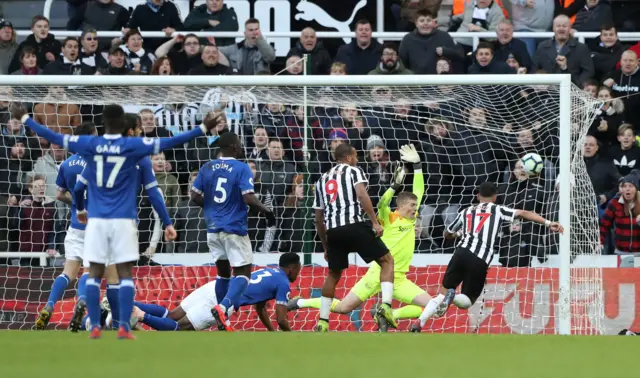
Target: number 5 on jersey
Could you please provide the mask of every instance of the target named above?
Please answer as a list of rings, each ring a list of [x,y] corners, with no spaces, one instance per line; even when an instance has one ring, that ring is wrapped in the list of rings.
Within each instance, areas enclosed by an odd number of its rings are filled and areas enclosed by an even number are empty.
[[[214,196],[214,200],[215,202],[220,204],[225,202],[227,198],[228,193],[226,188],[223,185],[227,183],[229,179],[220,176],[216,182],[215,191],[216,195]],[[253,180],[252,178],[248,178],[251,185],[252,186],[254,185]]]

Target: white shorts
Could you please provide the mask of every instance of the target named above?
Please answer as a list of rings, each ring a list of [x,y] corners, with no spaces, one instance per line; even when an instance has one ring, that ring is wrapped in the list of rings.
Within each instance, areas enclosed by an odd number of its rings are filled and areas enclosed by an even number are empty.
[[[83,262],[83,267],[89,267],[89,262],[83,259],[84,251],[85,231],[73,228],[70,227],[67,231],[64,241],[65,254],[65,258],[68,260],[78,261]]]
[[[238,267],[253,264],[253,254],[250,240],[248,235],[242,236],[222,232],[217,233],[207,233],[207,242],[214,261],[223,260],[229,260],[230,266],[233,267]]]
[[[200,287],[191,293],[181,302],[180,306],[185,312],[187,317],[195,330],[205,330],[215,325],[216,321],[211,312],[212,308],[218,304],[215,292],[215,285],[216,281],[214,280]]]
[[[90,218],[85,231],[85,240],[84,259],[90,262],[101,264],[116,264],[137,261],[139,257],[138,234],[136,221],[132,219],[112,219]]]

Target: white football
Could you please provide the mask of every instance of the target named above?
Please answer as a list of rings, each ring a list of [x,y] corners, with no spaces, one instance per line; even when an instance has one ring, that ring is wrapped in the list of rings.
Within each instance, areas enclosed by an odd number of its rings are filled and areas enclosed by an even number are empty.
[[[528,153],[522,157],[520,161],[525,172],[531,176],[535,176],[539,174],[542,170],[544,166],[544,161],[541,156],[535,153]]]

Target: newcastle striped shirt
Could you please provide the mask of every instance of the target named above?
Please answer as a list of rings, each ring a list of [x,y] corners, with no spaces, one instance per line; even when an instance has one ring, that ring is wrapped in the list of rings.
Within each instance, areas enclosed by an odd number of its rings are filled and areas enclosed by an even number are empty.
[[[479,203],[481,204],[471,206],[460,212],[452,224],[448,226],[447,231],[451,233],[462,232],[462,239],[458,242],[457,247],[466,249],[476,255],[490,265],[492,260],[497,236],[501,229],[502,222],[512,222],[515,216],[517,210],[492,203]]]
[[[363,212],[356,193],[356,185],[362,183],[368,186],[368,181],[362,169],[358,167],[353,167],[347,164],[338,164],[322,175],[315,186],[315,195],[313,209],[322,209],[324,212],[324,218],[327,229],[331,229],[351,224],[359,223],[364,221]]]

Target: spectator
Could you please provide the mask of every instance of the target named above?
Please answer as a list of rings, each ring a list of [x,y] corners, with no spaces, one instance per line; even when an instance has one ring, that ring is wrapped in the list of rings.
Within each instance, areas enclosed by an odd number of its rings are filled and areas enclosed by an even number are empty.
[[[53,34],[49,33],[49,20],[43,16],[36,16],[32,18],[31,28],[32,32],[18,47],[17,51],[20,52],[24,47],[29,46],[33,48],[36,52],[38,67],[42,69],[50,62],[56,61],[61,52],[61,43],[57,40],[55,38]],[[16,53],[9,67],[9,71],[13,72],[20,69],[20,65],[19,58],[20,54]]]
[[[254,129],[253,136],[253,142],[254,146],[251,150],[248,155],[248,159],[258,162],[269,159],[268,155],[268,151],[269,136],[264,126],[258,126]]]
[[[624,117],[624,104],[621,99],[614,99],[612,90],[609,87],[603,86],[597,90],[597,96],[598,100],[603,102],[601,106],[596,111],[596,116],[588,132],[601,142],[607,151],[613,146],[617,144],[620,140],[619,133],[619,129],[622,124]],[[635,134],[632,139],[635,141]]]
[[[341,46],[338,50],[335,60],[344,63],[347,68],[347,73],[351,75],[363,75],[368,73],[375,68],[380,60],[383,48],[381,44],[376,40],[372,38],[372,28],[371,24],[368,20],[362,19],[356,22],[355,30],[356,38],[352,39],[351,43]]]
[[[188,34],[185,36],[181,35],[177,35],[157,48],[155,54],[157,58],[168,56],[172,63],[176,74],[185,75],[189,72],[189,70],[197,67],[202,64],[201,53],[201,45],[198,37],[194,34]]]
[[[16,35],[12,23],[4,19],[0,19],[0,75],[4,75],[9,74],[9,67],[12,60],[18,49],[18,46],[16,42]]]
[[[275,50],[262,35],[260,28],[259,20],[250,17],[245,23],[245,32],[244,30],[245,39],[239,43],[219,48],[221,63],[223,57],[227,60],[226,64],[242,75],[254,75],[259,72],[264,71],[270,72],[270,64],[276,59]],[[216,2],[221,0],[209,0],[209,2]]]
[[[173,216],[175,220],[174,226],[178,234],[175,244],[175,252],[184,253],[208,253],[209,249],[207,245],[207,226],[202,208],[191,200],[189,196],[184,196],[178,203],[176,210]],[[197,170],[190,173],[188,192],[191,192],[191,187],[198,173]]]
[[[36,52],[34,48],[30,46],[27,46],[20,50],[20,55],[19,60],[20,64],[20,68],[12,73],[12,75],[37,75],[42,74],[43,70],[37,66],[37,61]]]
[[[637,54],[635,55],[639,57],[640,57],[640,42],[639,42],[634,45],[628,48],[627,51],[631,51]],[[620,69],[621,67],[621,63],[619,60],[616,65],[616,69]]]
[[[34,121],[46,126],[55,132],[72,135],[73,133],[73,128],[81,124],[81,119],[80,111],[78,105],[69,103],[69,100],[63,87],[49,86],[47,95],[43,98],[43,102],[35,104],[33,110]]]
[[[172,64],[171,59],[167,57],[163,57],[155,60],[151,69],[151,75],[175,75]]]
[[[600,81],[604,80],[606,75],[616,70],[616,64],[619,62],[626,47],[619,41],[616,27],[611,24],[603,24],[600,29],[600,43],[591,47],[592,55],[592,59],[594,62],[595,74],[595,78]]]
[[[493,48],[491,44],[487,42],[481,42],[474,53],[475,55],[475,62],[469,67],[468,74],[511,74],[515,72],[506,62],[494,59]]]
[[[157,126],[156,119],[153,111],[149,108],[142,108],[139,112],[142,130],[142,137],[153,138],[169,138],[173,136],[172,132],[166,128]],[[173,171],[177,160],[185,160],[183,155],[181,155],[180,146],[179,146],[172,149],[164,151],[165,161],[165,169],[168,171]],[[185,167],[182,171],[186,173],[189,170]]]
[[[583,91],[587,92],[588,93],[593,97],[591,98],[597,98],[598,96],[599,82],[594,79],[587,79],[583,84]]]
[[[84,11],[76,13],[75,17],[71,18],[68,23],[72,26],[67,30],[85,30],[90,29],[104,31],[120,31],[126,27],[129,20],[129,11],[121,5],[116,3],[115,0],[92,0],[88,2]],[[98,51],[104,51],[108,50],[112,42],[112,38],[100,38],[98,41]]]
[[[119,47],[125,52],[126,64],[129,70],[137,73],[146,74],[150,73],[155,57],[152,52],[147,52],[143,47],[143,39],[138,29],[129,29],[123,37],[124,44]]]
[[[67,157],[67,152],[63,147],[52,143],[46,153],[35,162],[32,172],[26,172],[23,181],[28,183],[33,177],[38,175],[43,177],[47,183],[45,193],[46,196],[52,198],[56,198],[57,189],[56,180],[59,166]]]
[[[355,104],[351,103],[352,104],[346,104],[340,108],[337,118],[332,121],[332,129],[325,129],[325,133],[330,135],[333,129],[344,130],[347,134],[349,142],[358,152],[359,156],[363,158],[366,147],[366,142],[371,135],[371,133]]]
[[[192,170],[199,169],[204,162],[216,159],[218,155],[219,149],[218,144],[219,136],[228,131],[229,132],[226,114],[224,111],[209,111],[202,113],[206,114],[204,122],[208,122],[208,119],[222,115],[216,127],[210,131],[211,136],[207,136],[199,137],[187,144],[186,156],[188,157],[189,169]],[[181,151],[176,150],[176,158],[177,160],[180,156]],[[179,167],[178,172],[183,174],[186,170]],[[179,177],[179,182],[183,182],[182,177]]]
[[[622,188],[620,196],[609,202],[600,223],[600,243],[603,247],[606,240],[612,229],[615,230],[615,254],[635,253],[640,252],[640,227],[637,227],[637,218],[635,215],[636,210],[640,204],[638,193],[638,182],[635,176],[630,175],[624,177],[621,182]]]
[[[159,187],[164,195],[166,206],[171,209],[175,207],[179,199],[179,186],[177,178],[166,171],[171,170],[171,165],[167,165],[164,153],[161,152],[158,154],[151,156],[152,167]]]
[[[421,9],[427,9],[432,15],[437,15],[441,7],[442,0],[391,0],[392,5],[391,6],[392,10],[399,5],[399,9],[392,11],[398,20],[397,31],[411,31],[415,29],[416,12]],[[398,4],[398,5],[392,4],[394,3]]]
[[[332,62],[332,59],[328,52],[317,39],[315,30],[310,27],[307,27],[302,30],[300,39],[292,49],[288,52],[287,57],[288,58],[295,55],[302,57],[306,54],[308,54],[311,61],[311,71],[307,74],[316,75],[325,75],[329,73]]]
[[[465,3],[464,14],[452,17],[452,21],[456,22],[456,18],[461,19],[462,23],[456,32],[479,32],[496,31],[499,23],[505,19],[503,11],[499,4],[492,0],[477,0]],[[471,52],[473,48],[473,39],[469,38],[457,39],[458,44],[462,45],[467,53]]]
[[[445,57],[441,57],[437,60],[436,65],[436,73],[437,75],[446,74],[451,74],[452,72],[451,62],[446,58]]]
[[[613,145],[610,149],[608,153],[617,169],[620,176],[625,176],[631,173],[631,171],[637,168],[640,168],[640,148],[636,142],[636,136],[633,127],[629,124],[622,124],[618,130],[618,137],[619,144]]]
[[[268,146],[268,154],[269,160],[263,160],[258,166],[262,185],[274,195],[274,206],[282,206],[285,198],[287,189],[292,182],[295,175],[295,166],[283,160],[284,154],[284,149],[281,141],[277,139],[270,139]]]
[[[436,74],[436,62],[439,57],[443,56],[452,61],[463,61],[463,54],[459,51],[450,35],[446,32],[437,29],[437,22],[434,15],[426,10],[421,10],[417,12],[416,29],[412,32],[404,36],[399,50],[399,55],[406,68],[417,74]]]
[[[613,17],[610,4],[608,0],[586,0],[586,5],[577,12],[575,20],[572,25],[573,29],[583,32],[594,31],[599,31],[602,25],[606,24],[611,25],[613,22]]]
[[[234,9],[229,9],[223,0],[206,0],[206,3],[194,8],[189,14],[185,20],[184,25],[185,30],[192,31],[232,32],[239,31],[239,26],[237,16]],[[220,47],[234,44],[235,40],[232,38],[218,38],[215,43]],[[246,23],[245,25],[245,38],[246,36]]]
[[[82,62],[93,69],[94,73],[101,69],[105,68],[108,64],[107,62],[98,48],[98,42],[97,31],[94,29],[84,29],[80,38],[81,48],[80,57]]]
[[[290,114],[287,108],[283,105],[279,103],[267,103],[263,108],[260,114],[259,119],[259,124],[264,127],[270,137],[274,137],[279,136],[283,129],[285,125],[285,118]]]
[[[377,129],[371,132],[379,135],[385,141],[385,146],[392,160],[396,161],[400,160],[399,151],[401,146],[407,144],[412,143],[420,139],[417,126],[414,120],[418,118],[413,113],[413,109],[411,104],[405,97],[396,97],[394,103],[392,110],[392,115],[381,120]]]
[[[527,49],[527,45],[521,40],[513,37],[514,26],[509,20],[503,19],[498,25],[496,31],[497,39],[494,43],[494,57],[496,60],[503,61],[508,63],[508,60],[513,59],[519,63],[519,67],[523,67],[527,69],[527,72],[533,73],[533,63],[530,55]]]
[[[183,24],[176,6],[172,1],[158,0],[147,0],[144,4],[140,4],[134,9],[128,24],[127,28],[124,29],[125,37],[129,29],[134,29],[148,31],[163,31],[168,38],[177,30],[184,30]],[[145,46],[148,51],[152,52],[156,50],[158,46],[167,41],[160,38],[148,38]]]
[[[347,65],[341,62],[337,61],[332,64],[330,71],[330,75],[347,75]],[[331,88],[328,89],[331,90]]]
[[[613,89],[613,93],[624,102],[625,114],[625,121],[630,122],[636,129],[640,124],[640,112],[637,111],[640,109],[640,77],[638,61],[638,57],[635,52],[628,50],[623,53],[620,61],[621,65],[620,69],[612,72],[604,82],[605,85]]]
[[[405,68],[402,62],[399,58],[397,44],[390,42],[385,42],[383,46],[382,54],[380,57],[380,62],[376,68],[369,72],[370,75],[402,74],[414,74],[411,70]]]
[[[98,71],[100,74],[107,75],[126,75],[130,73],[130,71],[126,64],[125,51],[119,46],[115,46],[110,49],[108,57],[108,65],[104,68]]]
[[[298,163],[298,167],[302,168],[304,160],[304,132],[305,124],[304,107],[301,105],[295,105],[292,109],[291,114],[285,118],[285,126],[281,131],[280,136],[286,149],[286,156]],[[310,132],[308,144],[310,152],[314,153],[323,147],[324,139],[323,131],[318,118],[314,116],[306,116],[306,123],[309,127]]]
[[[512,6],[511,14],[514,30],[518,32],[546,32],[552,24],[554,14],[555,2],[558,0],[519,0],[517,1],[511,0]],[[537,40],[534,38],[523,38],[522,41],[526,44],[529,55],[534,56],[537,49]]]
[[[366,147],[365,165],[367,174],[369,178],[369,191],[373,205],[376,206],[380,198],[388,187],[391,181],[393,172],[391,171],[392,167],[389,152],[383,140],[380,136],[374,134],[369,137],[366,142]]]
[[[62,52],[63,55],[61,60],[56,60],[51,62],[46,65],[43,71],[43,75],[93,75],[95,70],[91,67],[83,63],[81,59],[79,59],[79,44],[77,39],[73,37],[64,38]]]
[[[343,129],[333,129],[329,134],[328,138],[325,138],[328,142],[327,148],[318,151],[316,160],[315,158],[309,172],[312,172],[312,177],[311,181],[314,182],[318,180],[321,174],[326,172],[336,163],[335,156],[335,151],[338,146],[348,142],[348,138],[347,131]]]
[[[29,195],[22,198],[19,203],[19,207],[13,209],[13,216],[11,220],[10,229],[15,229],[19,230],[19,246],[15,250],[22,252],[43,252],[46,250],[49,255],[56,255],[55,244],[54,220],[56,212],[52,198],[45,195],[46,180],[44,176],[34,174],[27,184]]]
[[[540,68],[544,70],[548,73],[567,73],[571,74],[573,84],[580,86],[588,79],[592,78],[594,74],[594,66],[590,56],[590,52],[586,46],[572,37],[570,33],[570,22],[567,16],[561,15],[554,19],[553,24],[554,38],[550,40],[546,40],[540,43],[534,57],[534,65],[536,69]]]
[[[188,75],[233,75],[235,72],[231,67],[223,65],[219,63],[219,52],[216,46],[209,45],[204,47],[202,51],[201,58],[201,65],[191,69],[188,73]]]
[[[302,74],[304,69],[303,62],[302,58],[298,55],[292,55],[287,57],[285,64],[285,70],[281,73],[284,75],[298,75]]]
[[[597,199],[599,206],[605,205],[608,201],[614,197],[617,192],[617,181],[621,177],[610,158],[608,158],[602,153],[600,153],[600,146],[597,140],[592,136],[587,136],[584,147],[584,159],[588,174],[591,180]]]
[[[302,247],[303,238],[305,213],[304,202],[304,196],[305,198],[303,179],[302,175],[296,175],[284,201],[283,208],[277,219],[279,220],[269,249],[267,245],[264,246],[266,250],[281,253],[302,251]],[[265,237],[265,241],[271,239],[269,233]]]

